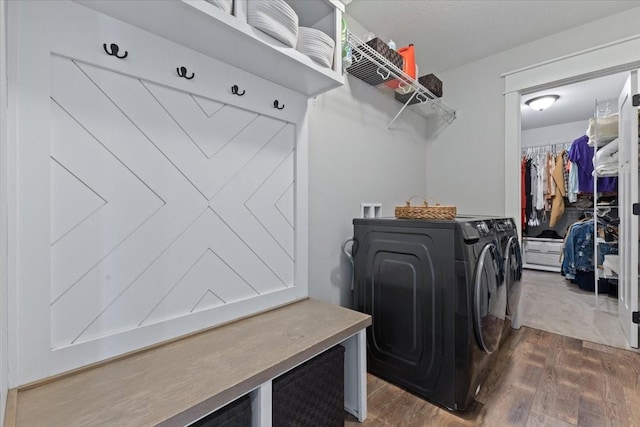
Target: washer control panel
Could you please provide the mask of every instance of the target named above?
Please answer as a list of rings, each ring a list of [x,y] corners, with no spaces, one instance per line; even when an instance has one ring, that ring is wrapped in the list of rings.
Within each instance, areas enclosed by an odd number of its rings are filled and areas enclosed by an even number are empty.
[[[461,224],[461,228],[464,238],[467,243],[471,243],[478,240],[479,238],[489,236],[494,236],[494,231],[499,230],[496,222],[492,220],[476,220],[474,221],[464,222]]]
[[[508,218],[503,218],[505,219],[498,219],[494,221],[495,227],[497,232],[510,232],[514,230],[515,228],[514,224],[512,220]]]
[[[485,236],[489,235],[491,232],[491,228],[487,222],[485,221],[475,221],[477,222],[473,222],[473,224],[474,228],[478,231],[479,235],[484,237]]]

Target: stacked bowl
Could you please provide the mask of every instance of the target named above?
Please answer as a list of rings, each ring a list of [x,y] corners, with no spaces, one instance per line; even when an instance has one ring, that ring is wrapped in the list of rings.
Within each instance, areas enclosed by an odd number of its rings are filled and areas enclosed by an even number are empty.
[[[225,12],[229,14],[233,13],[232,12],[233,0],[205,0],[209,3],[221,9]]]
[[[298,32],[298,37],[296,49],[307,56],[320,65],[331,68],[333,64],[335,41],[322,31],[306,27],[299,27]]]
[[[248,0],[247,7],[247,22],[252,26],[264,32],[283,43],[289,47],[295,47],[297,42],[298,34],[298,17],[294,10],[283,0]]]

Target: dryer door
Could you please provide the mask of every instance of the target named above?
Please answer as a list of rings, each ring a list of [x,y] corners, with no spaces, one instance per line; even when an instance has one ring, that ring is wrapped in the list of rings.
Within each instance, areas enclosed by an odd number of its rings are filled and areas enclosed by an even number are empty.
[[[511,236],[505,246],[505,255],[504,266],[507,296],[507,316],[514,316],[517,310],[520,297],[521,289],[522,261],[520,245],[516,236]]]
[[[479,257],[474,276],[474,301],[473,305],[474,325],[477,340],[482,350],[489,354],[493,353],[498,348],[505,320],[506,306],[506,287],[504,282],[500,280],[500,259],[495,244],[489,243],[483,247]]]

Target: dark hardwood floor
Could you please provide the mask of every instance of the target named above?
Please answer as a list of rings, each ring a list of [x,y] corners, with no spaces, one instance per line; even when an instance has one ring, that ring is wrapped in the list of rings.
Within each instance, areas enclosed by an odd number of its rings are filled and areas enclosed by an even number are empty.
[[[640,353],[605,346],[534,329],[524,327],[511,333],[501,350],[496,363],[471,408],[466,413],[454,413],[432,404],[374,376],[368,374],[368,419],[361,425],[351,415],[345,420],[345,426],[528,426],[564,427],[569,426],[599,427],[608,426],[640,426]]]

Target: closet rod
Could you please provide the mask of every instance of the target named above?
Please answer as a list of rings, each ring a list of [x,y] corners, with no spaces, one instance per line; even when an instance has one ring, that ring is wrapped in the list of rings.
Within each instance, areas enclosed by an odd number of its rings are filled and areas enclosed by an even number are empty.
[[[563,142],[565,143],[560,143],[541,145],[538,146],[524,147],[521,150],[522,154],[537,154],[546,153],[550,151],[556,153],[563,150],[569,149],[573,142]]]

